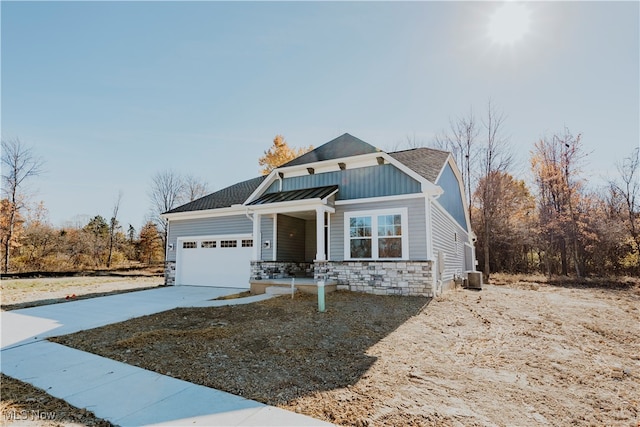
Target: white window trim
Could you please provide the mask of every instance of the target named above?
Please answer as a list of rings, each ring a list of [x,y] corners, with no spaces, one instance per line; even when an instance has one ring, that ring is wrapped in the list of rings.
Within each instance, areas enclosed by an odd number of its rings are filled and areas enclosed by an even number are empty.
[[[390,260],[390,261],[409,259],[409,249],[408,216],[408,208],[404,207],[400,208],[396,208],[372,210],[354,211],[349,211],[344,213],[344,260]],[[379,258],[378,253],[378,234],[377,226],[378,216],[385,215],[399,215],[401,216],[401,225],[402,229],[401,242],[401,257],[397,258]],[[352,258],[350,251],[350,222],[351,218],[367,216],[372,217],[372,258]]]

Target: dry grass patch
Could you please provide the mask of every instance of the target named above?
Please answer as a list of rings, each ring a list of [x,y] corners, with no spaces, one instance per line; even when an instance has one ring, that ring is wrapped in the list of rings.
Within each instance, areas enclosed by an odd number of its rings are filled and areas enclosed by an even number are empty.
[[[2,298],[1,310],[12,310],[66,302],[83,299],[149,289],[162,285],[163,281],[162,277],[149,277],[145,276],[135,277],[107,276],[97,277],[58,277],[14,279],[3,279],[0,283]]]

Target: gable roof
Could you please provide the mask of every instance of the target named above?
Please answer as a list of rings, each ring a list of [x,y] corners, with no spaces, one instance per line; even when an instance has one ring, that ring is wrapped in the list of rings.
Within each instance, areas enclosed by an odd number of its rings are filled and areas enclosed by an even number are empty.
[[[164,214],[198,211],[230,207],[234,205],[243,204],[259,187],[268,176],[259,176],[233,185],[168,211]],[[281,167],[300,165],[321,161],[380,152],[377,148],[349,134],[346,133],[289,162]],[[447,160],[450,153],[445,151],[428,148],[418,148],[388,153],[387,154],[407,167],[434,184]],[[292,194],[292,197],[304,197],[300,194]]]
[[[375,147],[347,133],[346,133],[301,156],[300,156],[281,166],[281,167],[294,166],[321,161],[341,158],[373,153],[382,151]]]
[[[228,207],[237,204],[242,204],[258,187],[264,180],[267,176],[262,176],[241,182],[225,188],[196,200],[165,212],[166,214],[204,210],[214,209]]]
[[[419,148],[387,153],[392,157],[405,165],[434,184],[445,164],[448,158],[450,153],[445,151],[423,147]]]

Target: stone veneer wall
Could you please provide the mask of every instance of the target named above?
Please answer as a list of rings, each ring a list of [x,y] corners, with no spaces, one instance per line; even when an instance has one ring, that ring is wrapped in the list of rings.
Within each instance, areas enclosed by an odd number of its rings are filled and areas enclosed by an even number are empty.
[[[342,262],[331,261],[327,262],[315,262],[315,280],[336,280],[338,284],[338,289],[382,295],[392,295],[433,296],[433,274],[431,261],[374,261]]]
[[[296,277],[309,277],[313,276],[315,280],[334,280],[338,282],[338,289],[382,295],[392,295],[433,296],[432,282],[433,276],[432,261],[363,261],[353,262],[319,261],[312,263],[280,262],[275,261],[251,261],[251,280]],[[165,261],[165,286],[175,285],[176,265],[175,261]]]
[[[175,285],[176,267],[176,262],[174,261],[165,261],[164,274],[165,280],[164,285],[167,286],[171,286]]]
[[[268,261],[251,261],[251,273],[250,280],[275,279],[279,278],[302,277],[313,277],[314,263],[298,262]]]

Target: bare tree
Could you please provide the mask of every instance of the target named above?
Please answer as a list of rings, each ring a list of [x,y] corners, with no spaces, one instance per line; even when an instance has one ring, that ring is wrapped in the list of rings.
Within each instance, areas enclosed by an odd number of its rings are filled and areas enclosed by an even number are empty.
[[[541,242],[544,246],[545,260],[548,275],[552,272],[551,254],[558,251],[560,255],[561,271],[563,275],[567,275],[570,262],[568,255],[573,259],[576,275],[580,277],[584,269],[580,257],[580,228],[579,223],[580,211],[579,207],[582,199],[582,180],[580,176],[580,167],[585,156],[581,147],[581,135],[574,136],[566,127],[562,134],[554,134],[552,138],[545,137],[535,144],[531,159],[532,168],[538,189],[538,204],[541,238]]]
[[[110,268],[111,266],[114,243],[116,237],[116,233],[119,227],[117,219],[119,209],[122,198],[122,191],[119,191],[118,195],[113,207],[112,214],[109,225],[109,245],[107,263],[107,268]]]
[[[170,210],[179,205],[184,199],[185,183],[181,176],[176,172],[172,170],[166,170],[156,173],[152,179],[151,187],[149,191],[149,196],[151,203],[151,219],[160,227],[163,240],[163,244],[166,244],[167,232],[167,225],[166,220],[162,219],[161,214]]]
[[[190,202],[202,197],[209,193],[208,187],[208,183],[199,178],[192,175],[187,175],[184,179],[184,202]]]
[[[494,189],[498,187],[491,182],[498,177],[500,172],[506,172],[513,161],[513,157],[507,139],[502,134],[506,116],[501,112],[497,111],[490,100],[488,102],[486,116],[482,121],[486,137],[484,145],[480,150],[479,155],[481,179],[484,179],[485,183],[480,199],[480,207],[479,211],[482,217],[484,245],[483,249],[484,261],[484,275],[487,281],[490,275],[490,256],[491,236],[493,224],[493,218],[499,201]]]
[[[2,153],[1,157],[2,167],[2,197],[7,199],[9,202],[7,235],[2,243],[4,251],[3,270],[6,273],[9,267],[11,242],[15,224],[16,216],[25,206],[27,197],[23,187],[27,179],[41,174],[43,169],[43,162],[39,157],[35,155],[31,147],[27,147],[17,138],[11,139],[2,139],[1,142]]]
[[[635,249],[640,257],[640,225],[637,224],[640,218],[640,148],[635,148],[630,155],[617,165],[617,169],[620,176],[621,181],[611,181],[610,186],[613,191],[622,197],[627,213],[627,227],[635,245]]]
[[[477,155],[477,140],[480,130],[477,123],[471,108],[467,116],[460,116],[455,119],[450,119],[450,125],[449,132],[444,132],[438,135],[434,139],[434,145],[439,148],[451,152],[456,160],[461,172],[467,198],[468,205],[470,206],[472,201],[472,171]]]
[[[388,146],[388,152],[392,152],[415,149],[428,146],[426,142],[421,139],[418,139],[415,133],[412,135],[406,134],[404,140],[400,140]]]

